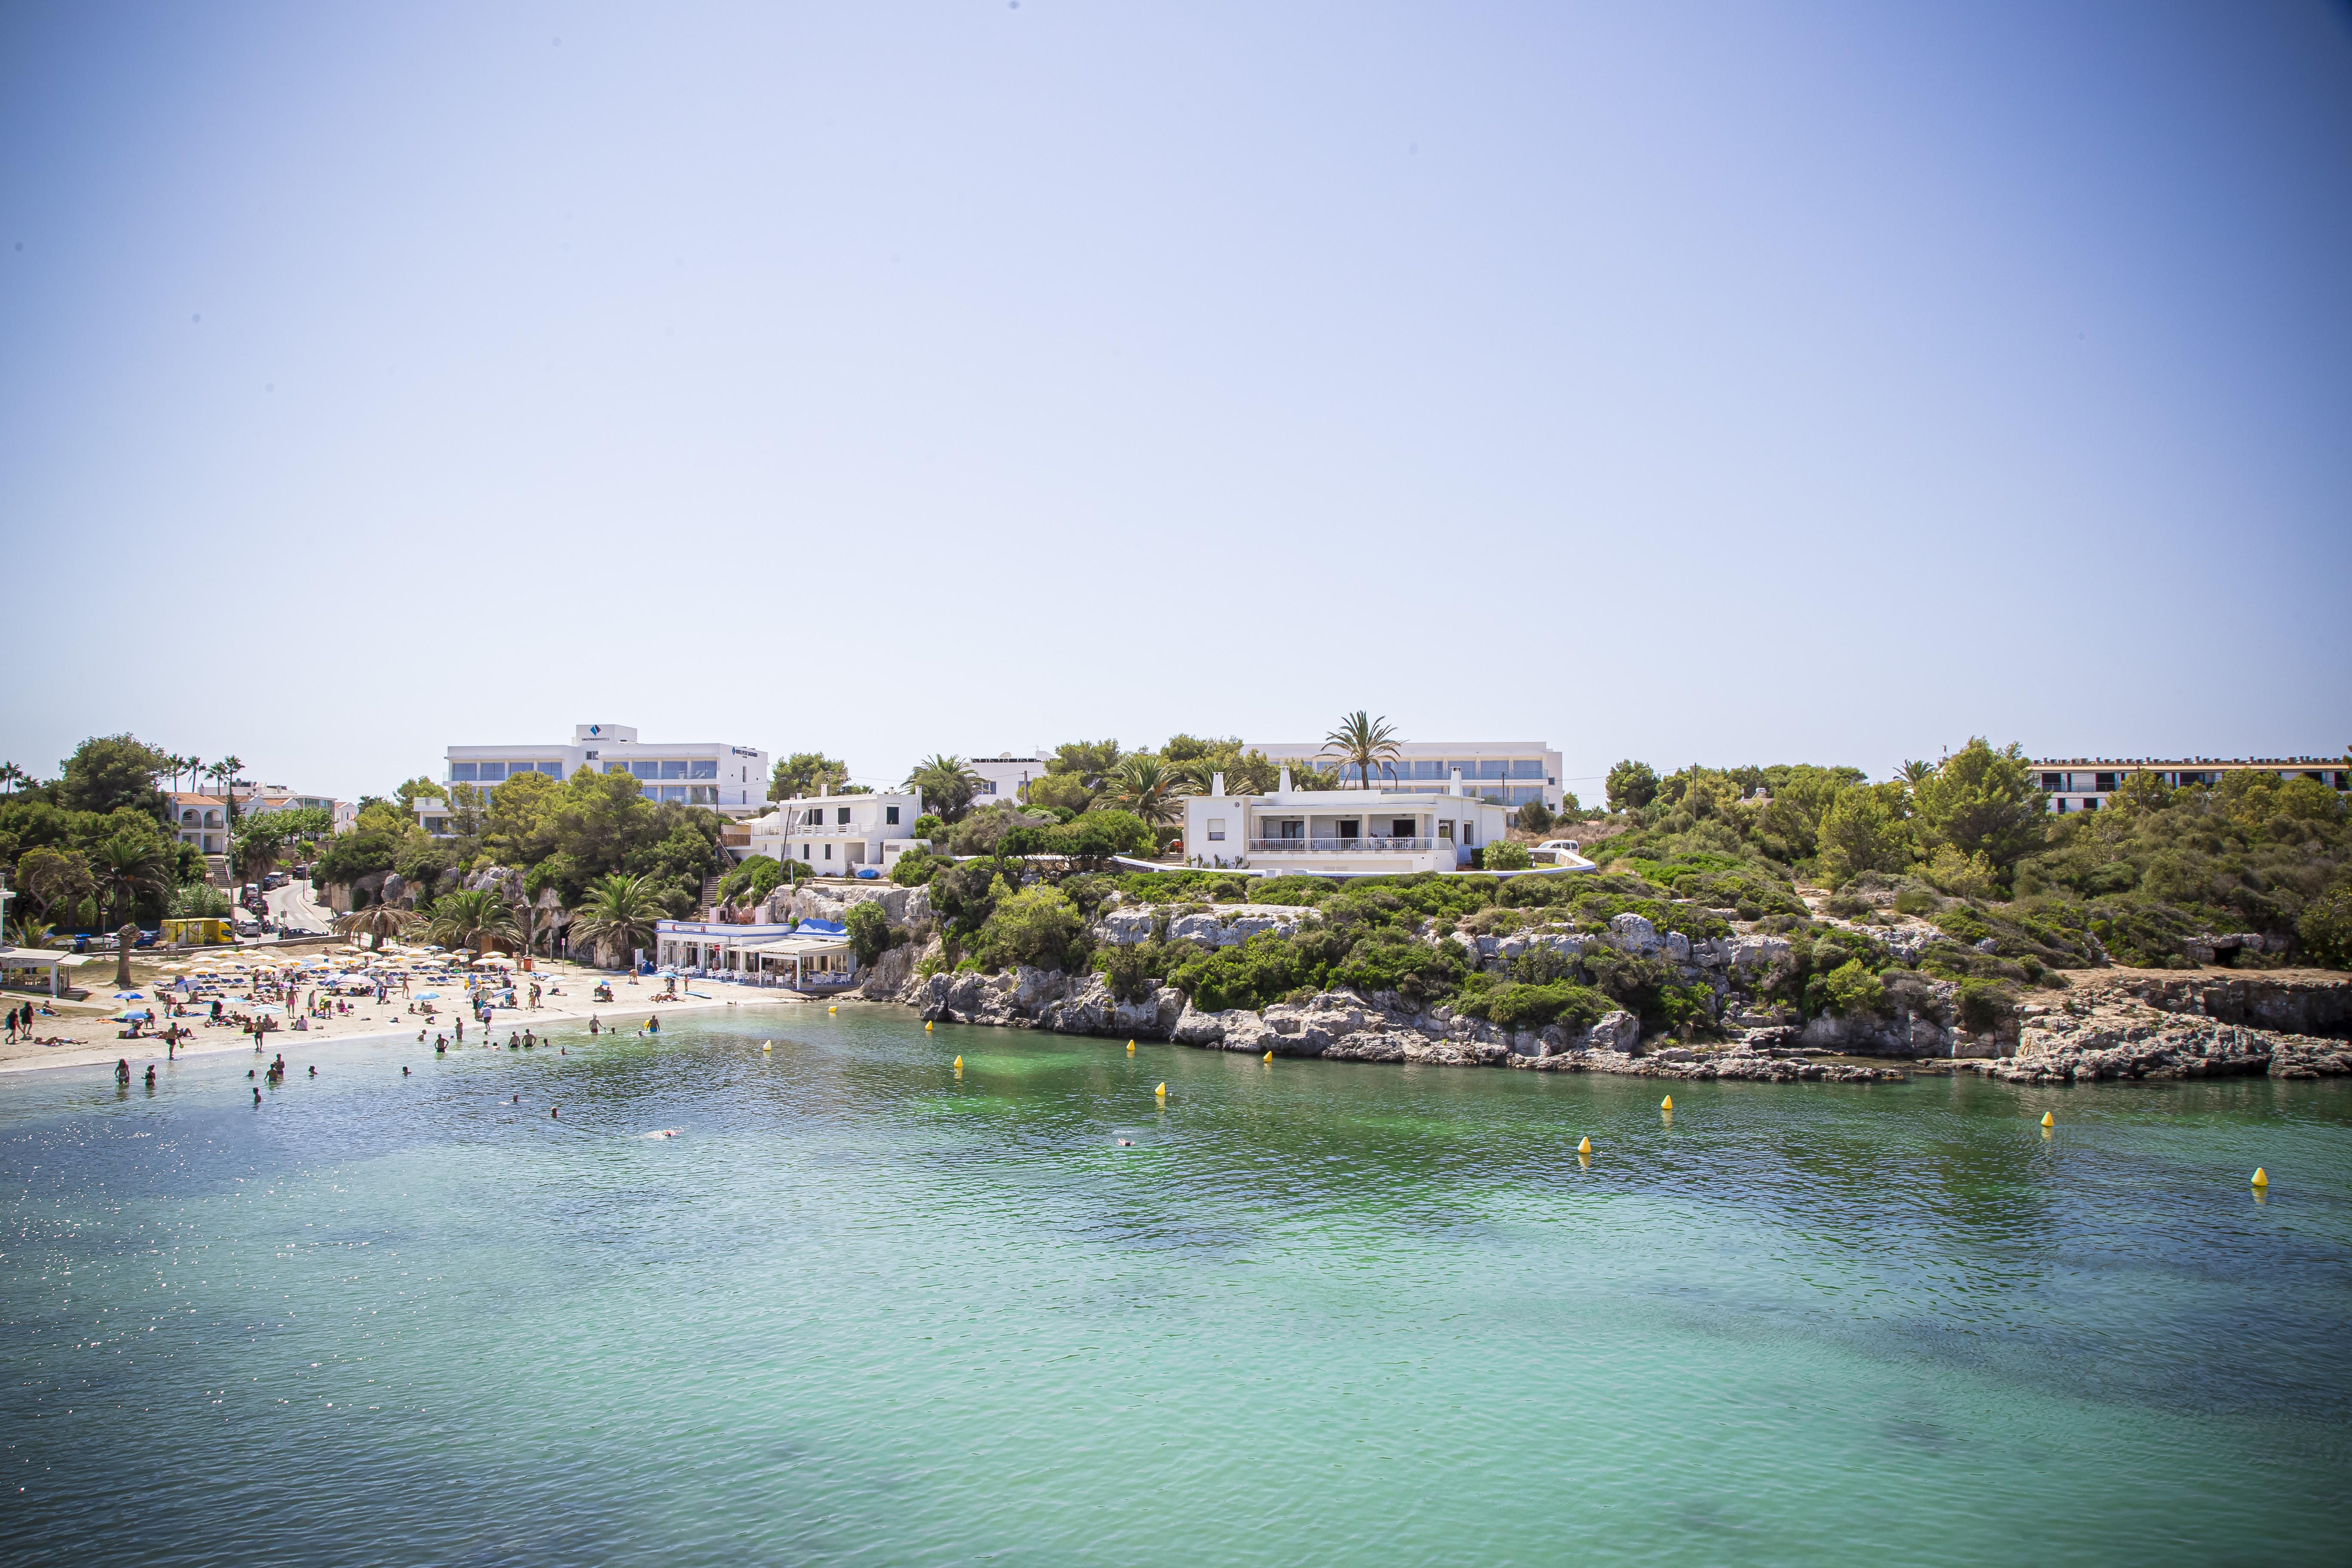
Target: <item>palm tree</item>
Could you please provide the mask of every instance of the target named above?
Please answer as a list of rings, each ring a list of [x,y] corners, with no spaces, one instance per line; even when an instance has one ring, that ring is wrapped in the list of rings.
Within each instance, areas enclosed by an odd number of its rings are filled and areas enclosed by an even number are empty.
[[[1905,762],[1899,771],[1899,776],[1903,778],[1907,788],[1914,790],[1937,772],[1937,765],[1929,762],[1913,760]]]
[[[334,923],[338,931],[347,936],[370,935],[375,938],[379,946],[384,942],[403,935],[415,927],[421,919],[415,911],[394,904],[379,902],[337,917]]]
[[[614,872],[590,886],[576,910],[569,929],[572,942],[618,958],[651,942],[657,921],[668,912],[658,903],[651,881],[644,876],[630,878]]]
[[[238,820],[234,794],[237,772],[244,766],[240,758],[231,755],[222,759],[217,765],[224,790],[226,819],[228,828],[233,832]]]
[[[5,784],[10,795],[15,795],[18,783],[30,783],[30,775],[20,766],[11,762],[0,763],[0,784]]]
[[[907,786],[921,791],[926,810],[935,813],[950,823],[959,820],[974,797],[982,780],[958,756],[936,753],[919,763],[904,781]]]
[[[92,850],[89,859],[100,887],[110,895],[118,920],[117,989],[130,988],[130,955],[135,932],[136,900],[141,893],[161,889],[165,884],[165,858],[155,838],[121,831]]]
[[[1370,774],[1377,768],[1395,777],[1394,762],[1400,752],[1393,727],[1383,718],[1374,721],[1366,710],[1360,710],[1344,717],[1339,727],[1328,734],[1320,754],[1335,755],[1343,773],[1348,766],[1359,768],[1360,786],[1369,790]]]
[[[1199,792],[1183,772],[1164,763],[1156,753],[1139,752],[1124,756],[1104,781],[1104,794],[1094,803],[1097,809],[1125,809],[1155,826],[1166,826],[1181,814],[1180,798]]]
[[[7,930],[8,942],[14,946],[36,948],[47,946],[54,932],[55,927],[48,921],[26,916],[9,922]]]
[[[427,939],[447,947],[470,947],[479,953],[496,941],[520,941],[520,931],[512,907],[492,889],[455,891],[436,900],[426,922]]]

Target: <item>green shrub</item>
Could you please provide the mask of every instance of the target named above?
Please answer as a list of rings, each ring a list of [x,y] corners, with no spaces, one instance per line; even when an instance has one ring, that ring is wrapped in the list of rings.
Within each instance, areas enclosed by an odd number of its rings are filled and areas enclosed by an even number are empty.
[[[1922,917],[1933,915],[1940,907],[1940,900],[1933,891],[1916,884],[1910,884],[1903,888],[1895,896],[1894,906],[1896,910],[1905,914]]]
[[[953,863],[944,858],[919,849],[907,852],[899,858],[892,870],[892,881],[902,886],[919,886],[930,882],[940,868]]]
[[[1885,993],[1879,977],[1857,960],[1850,960],[1822,977],[1827,1005],[1842,1016],[1859,1017],[1876,1015],[1884,1010]]]
[[[1563,1023],[1573,1028],[1587,1028],[1617,1007],[1609,996],[1589,987],[1563,981],[1541,984],[1528,984],[1510,982],[1466,990],[1455,1005],[1460,1012],[1500,1026],[1518,1029]]]
[[[1527,847],[1515,842],[1499,841],[1485,847],[1483,868],[1492,870],[1520,870],[1528,868],[1533,862]]]
[[[948,829],[944,819],[935,814],[926,813],[916,818],[911,829],[912,837],[928,840],[936,847],[944,847]]]
[[[870,966],[893,942],[886,915],[877,904],[869,900],[851,905],[845,913],[844,921],[854,955],[860,967]]]
[[[1971,1034],[1984,1034],[1994,1030],[2007,1015],[2011,1004],[2005,987],[1998,983],[1986,980],[1970,980],[1960,984],[1956,1001],[1956,1012],[1959,1024]]]
[[[2308,905],[2296,925],[2296,934],[2306,954],[2323,965],[2339,968],[2352,966],[2352,891],[2340,889],[2326,893]]]
[[[231,912],[230,901],[223,891],[207,882],[184,883],[175,889],[169,906],[169,914],[180,918],[226,918]]]
[[[997,967],[1016,963],[1051,970],[1074,971],[1083,968],[1090,946],[1085,920],[1072,902],[1055,887],[1042,885],[996,896],[992,910],[975,939],[974,952],[987,966]]]

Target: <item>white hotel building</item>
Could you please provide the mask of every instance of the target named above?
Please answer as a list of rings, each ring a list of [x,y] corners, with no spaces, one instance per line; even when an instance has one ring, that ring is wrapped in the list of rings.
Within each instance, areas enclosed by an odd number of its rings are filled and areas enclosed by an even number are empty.
[[[798,862],[826,877],[856,876],[867,868],[886,876],[908,850],[929,842],[913,838],[913,826],[923,811],[920,790],[799,797],[777,803],[776,809],[748,823],[750,854]]]
[[[769,754],[758,749],[714,742],[643,742],[634,727],[606,724],[581,724],[571,743],[449,746],[446,752],[446,783],[467,783],[490,790],[517,774],[537,772],[562,781],[582,766],[635,776],[646,798],[706,806],[731,817],[750,816],[767,808]]]
[[[2340,792],[2352,791],[2352,769],[2346,766],[2344,758],[2309,757],[2229,759],[2047,759],[2032,762],[2036,784],[2050,795],[2049,810],[2058,815],[2098,810],[2124,780],[2139,773],[2153,773],[2168,786],[2218,786],[2228,773],[2273,772],[2283,779],[2309,778]]]
[[[1420,794],[1444,793],[1454,771],[1460,771],[1465,793],[1514,809],[1530,800],[1540,800],[1550,811],[1559,812],[1562,804],[1563,754],[1540,741],[1474,742],[1402,742],[1388,770],[1375,769],[1370,786],[1377,791]],[[1249,742],[1243,751],[1256,750],[1276,763],[1307,762],[1320,767],[1333,766],[1333,758],[1321,743]]]

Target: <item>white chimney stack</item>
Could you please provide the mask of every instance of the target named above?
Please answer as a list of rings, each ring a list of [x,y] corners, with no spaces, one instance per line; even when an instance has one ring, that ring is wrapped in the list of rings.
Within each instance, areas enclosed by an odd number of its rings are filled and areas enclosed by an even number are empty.
[[[1292,789],[1291,773],[1288,765],[1285,764],[1281,769],[1279,789],[1282,794],[1287,795]]]
[[[1224,776],[1222,772],[1214,772],[1213,775],[1213,781],[1211,795],[1222,798],[1225,794],[1224,784]]]
[[[1451,777],[1448,793],[1452,795],[1458,796],[1462,795],[1463,776],[1460,768],[1453,768],[1451,772]]]

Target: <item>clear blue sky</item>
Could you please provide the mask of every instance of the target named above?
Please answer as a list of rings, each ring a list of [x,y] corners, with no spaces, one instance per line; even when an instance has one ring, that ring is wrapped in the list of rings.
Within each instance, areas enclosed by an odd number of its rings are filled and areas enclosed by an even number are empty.
[[[1115,6],[980,1],[887,6],[13,5],[0,10],[0,482],[9,627],[0,753],[47,773],[83,734],[119,730],[347,798],[434,767],[445,744],[562,738],[578,721],[845,756],[863,778],[895,778],[919,754],[1189,731],[1305,738],[1366,706],[1415,739],[1543,736],[1582,778],[1614,762],[1848,761],[1878,774],[1977,733],[2068,754],[2336,750],[2351,741],[2352,24],[2328,5]]]

